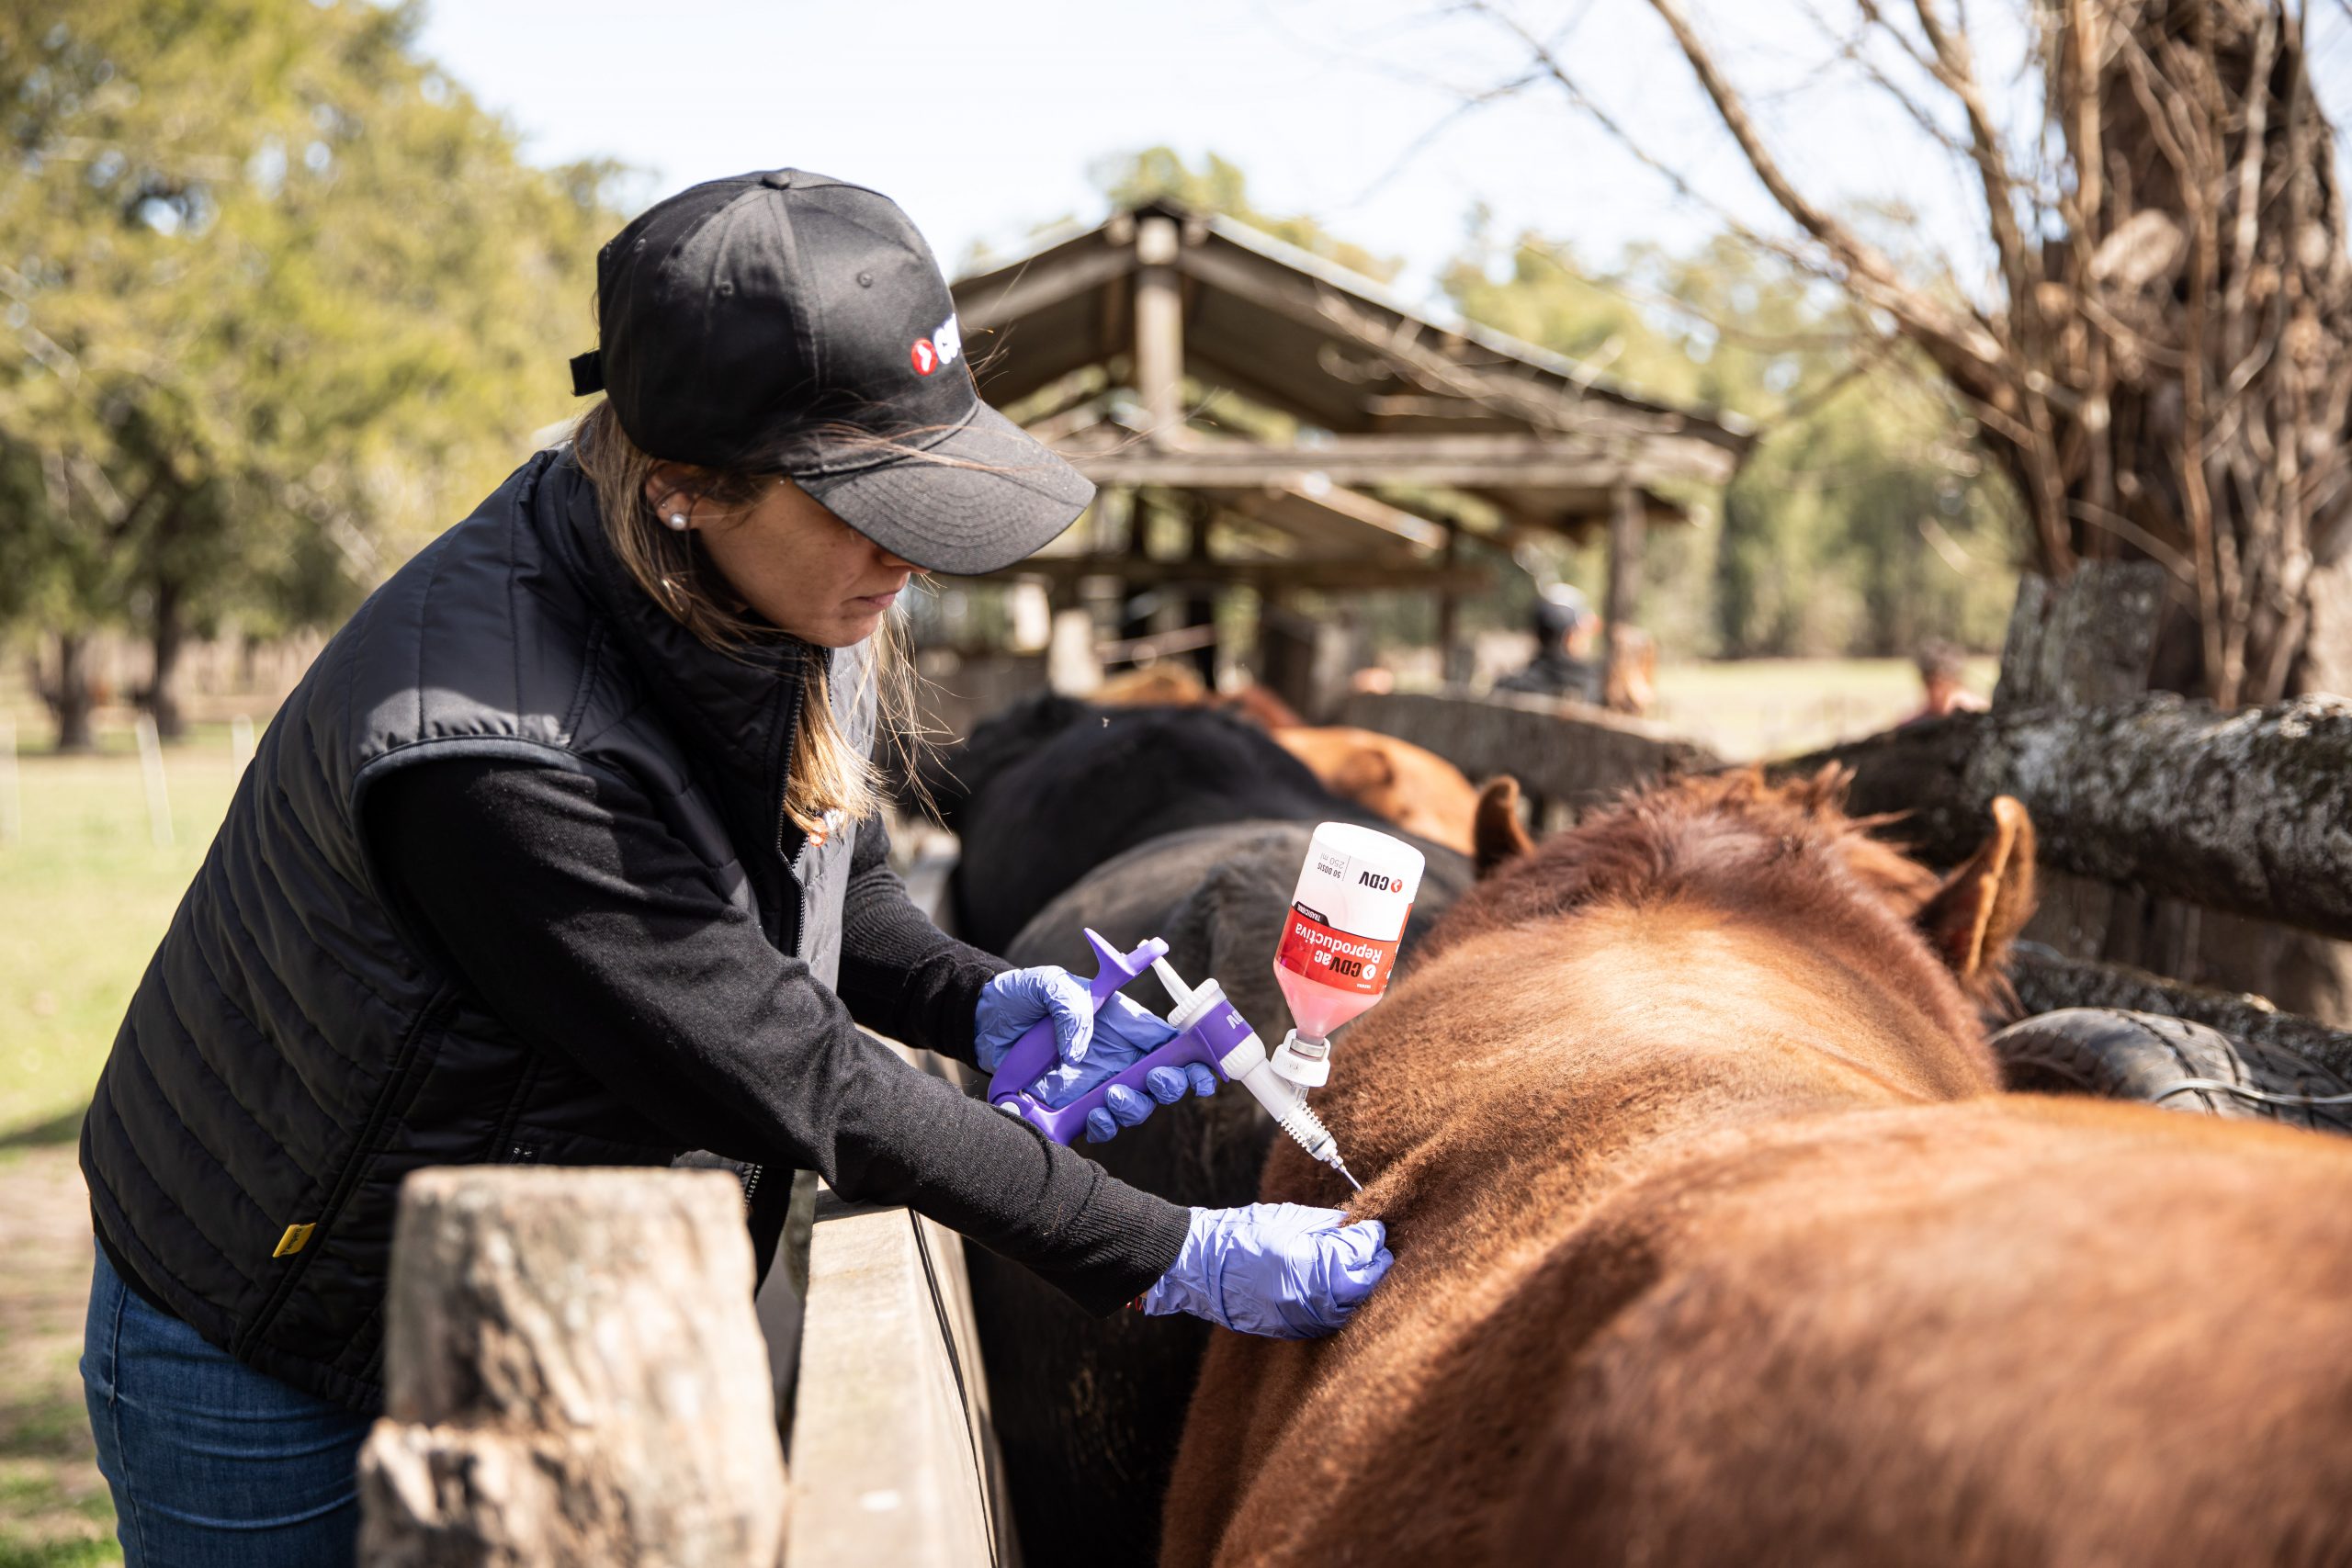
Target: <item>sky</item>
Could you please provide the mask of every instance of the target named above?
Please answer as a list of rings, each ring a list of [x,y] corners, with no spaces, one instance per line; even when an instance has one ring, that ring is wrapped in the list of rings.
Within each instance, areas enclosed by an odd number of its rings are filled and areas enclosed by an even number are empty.
[[[1242,166],[1262,210],[1313,215],[1343,238],[1406,262],[1402,291],[1427,298],[1445,261],[1463,252],[1473,206],[1485,205],[1494,235],[1538,230],[1601,265],[1636,241],[1690,247],[1721,228],[1724,215],[1783,229],[1644,0],[1439,0],[1416,6],[1400,0],[432,0],[420,48],[523,134],[527,156],[548,163],[614,157],[636,171],[622,190],[633,207],[700,179],[787,164],[859,181],[898,199],[952,274],[984,247],[1005,255],[1042,225],[1105,209],[1091,173],[1125,152],[1167,143],[1194,160],[1212,149]],[[1829,203],[1904,202],[1910,242],[1948,257],[1965,284],[1983,268],[1975,194],[1948,157],[1874,91],[1825,69],[1838,47],[1815,15],[1850,14],[1847,0],[1692,0],[1799,183]],[[1702,193],[1687,198],[1622,149],[1547,78],[1481,106],[1476,96],[1527,72],[1529,52],[1508,30],[1514,24],[1549,41],[1577,88]],[[2004,8],[1979,2],[1979,47],[1994,61],[2016,44],[1992,24]],[[2352,50],[2334,22],[2315,53],[2326,70]]]

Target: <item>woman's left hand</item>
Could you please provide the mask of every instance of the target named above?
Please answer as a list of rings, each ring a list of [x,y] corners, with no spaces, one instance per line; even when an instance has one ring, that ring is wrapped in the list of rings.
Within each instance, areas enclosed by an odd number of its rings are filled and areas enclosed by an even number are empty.
[[[1174,1032],[1166,1022],[1120,994],[1114,994],[1097,1015],[1092,1010],[1087,983],[1057,966],[1040,966],[999,974],[982,988],[976,1013],[975,1058],[983,1070],[993,1072],[1013,1043],[1041,1018],[1053,1020],[1060,1065],[1033,1082],[1029,1089],[1050,1106],[1063,1106],[1087,1094],[1173,1037]],[[1172,1103],[1188,1093],[1213,1095],[1218,1080],[1204,1064],[1157,1067],[1145,1077],[1148,1095],[1115,1084],[1106,1093],[1103,1105],[1087,1114],[1087,1135],[1090,1142],[1106,1142],[1121,1129],[1141,1123],[1158,1104]]]

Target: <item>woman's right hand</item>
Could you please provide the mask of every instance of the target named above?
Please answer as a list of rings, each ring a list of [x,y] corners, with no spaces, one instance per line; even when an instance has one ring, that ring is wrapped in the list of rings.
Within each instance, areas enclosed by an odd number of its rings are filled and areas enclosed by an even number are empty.
[[[1183,1311],[1240,1332],[1281,1338],[1315,1338],[1338,1330],[1380,1281],[1393,1262],[1381,1221],[1350,1222],[1342,1211],[1285,1203],[1261,1203],[1235,1209],[1193,1209],[1178,1261],[1135,1304],[1154,1316]]]

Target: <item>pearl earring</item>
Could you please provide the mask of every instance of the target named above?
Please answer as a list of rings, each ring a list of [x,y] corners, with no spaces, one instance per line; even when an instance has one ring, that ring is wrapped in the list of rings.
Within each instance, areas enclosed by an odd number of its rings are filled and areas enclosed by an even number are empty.
[[[668,527],[675,531],[684,531],[688,525],[688,515],[682,512],[670,513],[666,520]]]

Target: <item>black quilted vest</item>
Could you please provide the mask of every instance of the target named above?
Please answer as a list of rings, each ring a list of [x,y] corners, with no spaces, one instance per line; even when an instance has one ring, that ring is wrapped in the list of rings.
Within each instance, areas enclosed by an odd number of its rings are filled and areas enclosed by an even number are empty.
[[[136,991],[83,1126],[82,1162],[100,1233],[175,1313],[243,1361],[311,1393],[365,1411],[380,1403],[381,1315],[398,1183],[421,1166],[522,1160],[574,1164],[665,1164],[684,1152],[598,1079],[526,1045],[401,930],[379,892],[359,822],[368,790],[391,770],[425,759],[468,756],[616,771],[639,784],[729,897],[757,915],[769,940],[833,982],[852,833],[807,847],[779,808],[801,700],[800,660],[825,656],[797,642],[738,660],[705,649],[629,581],[602,539],[591,489],[566,452],[542,453],[375,592],[330,643],[270,726],[214,842]],[[859,648],[832,656],[838,718],[861,745],[872,732]]]

